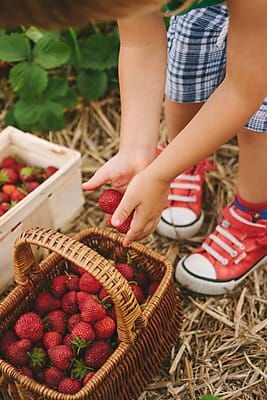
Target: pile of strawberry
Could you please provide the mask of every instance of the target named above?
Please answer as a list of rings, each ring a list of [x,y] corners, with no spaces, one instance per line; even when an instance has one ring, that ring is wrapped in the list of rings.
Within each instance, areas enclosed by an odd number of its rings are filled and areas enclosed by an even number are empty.
[[[116,326],[117,326],[116,314],[113,302],[107,292],[93,276],[72,263],[67,271],[52,280],[50,290],[39,294],[35,301],[35,306],[33,310],[20,316],[13,328],[6,332],[0,340],[0,355],[17,368],[21,373],[38,381],[38,382],[65,394],[74,394],[80,391],[108,359],[119,344]],[[142,307],[149,301],[149,297],[154,293],[158,286],[158,282],[152,282],[148,274],[143,270],[128,264],[117,263],[113,265],[127,280],[137,300]]]
[[[8,210],[14,206],[34,190],[43,182],[51,176],[57,171],[57,168],[53,166],[49,166],[45,169],[29,166],[24,163],[19,161],[12,157],[5,157],[0,164],[0,217],[5,214]]]

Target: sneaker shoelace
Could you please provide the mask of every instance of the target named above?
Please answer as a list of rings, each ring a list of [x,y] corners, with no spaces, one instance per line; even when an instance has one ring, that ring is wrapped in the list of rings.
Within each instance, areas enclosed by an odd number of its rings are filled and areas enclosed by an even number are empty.
[[[223,217],[220,224],[216,227],[215,232],[208,236],[207,240],[202,244],[202,248],[211,256],[217,261],[223,265],[228,265],[230,261],[230,258],[235,258],[234,264],[237,264],[246,257],[247,253],[246,253],[244,244],[240,242],[235,235],[225,229],[231,227],[231,225],[225,217]],[[252,223],[245,219],[235,212],[233,208],[230,206],[229,211],[233,218],[237,220],[246,224],[246,225],[265,229],[264,225]],[[213,243],[216,243],[218,247],[222,249],[231,257],[226,258],[223,256],[216,250],[212,247]],[[225,242],[225,238],[232,244],[230,245]],[[210,245],[205,242],[209,240],[211,241]]]

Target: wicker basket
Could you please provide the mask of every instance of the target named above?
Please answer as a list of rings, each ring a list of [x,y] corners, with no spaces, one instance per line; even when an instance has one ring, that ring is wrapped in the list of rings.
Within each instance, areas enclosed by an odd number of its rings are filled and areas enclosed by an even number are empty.
[[[0,304],[0,334],[6,331],[17,319],[22,313],[31,310],[34,300],[39,293],[47,289],[49,282],[66,268],[66,260],[70,261],[83,268],[97,278],[108,291],[114,302],[117,315],[118,334],[121,341],[119,346],[108,360],[83,389],[75,395],[66,395],[50,389],[23,375],[16,368],[0,358],[0,387],[3,394],[9,394],[12,399],[83,400],[127,400],[137,399],[147,384],[160,367],[178,338],[182,323],[182,312],[180,302],[173,281],[173,268],[170,262],[164,257],[138,243],[134,243],[126,250],[122,245],[122,236],[97,228],[88,229],[78,234],[72,239],[52,230],[42,229],[37,228],[23,232],[16,242],[14,252],[14,267],[17,286]],[[130,255],[133,265],[139,265],[147,271],[154,280],[161,281],[160,285],[143,312],[140,308],[127,282],[113,266],[109,259],[127,261],[127,254]],[[39,265],[35,259],[30,244],[50,249],[54,252]]]

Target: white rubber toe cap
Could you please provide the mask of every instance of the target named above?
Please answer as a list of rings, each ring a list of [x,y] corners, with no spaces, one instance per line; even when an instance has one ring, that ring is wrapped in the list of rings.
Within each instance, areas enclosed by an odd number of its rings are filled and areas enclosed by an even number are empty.
[[[191,224],[195,222],[198,218],[194,211],[188,208],[178,207],[170,207],[165,209],[162,213],[162,218],[169,224],[177,226],[186,226]]]
[[[183,264],[178,267],[176,273],[178,276],[179,274],[178,268],[184,268],[187,273],[190,274],[190,273],[200,278],[205,279],[216,279],[216,272],[213,266],[209,261],[207,258],[200,254],[196,253],[191,255],[187,257],[183,260]]]

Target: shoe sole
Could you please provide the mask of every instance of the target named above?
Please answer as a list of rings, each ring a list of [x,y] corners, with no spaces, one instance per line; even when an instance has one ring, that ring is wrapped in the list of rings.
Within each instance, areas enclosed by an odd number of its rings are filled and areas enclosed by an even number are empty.
[[[237,286],[253,271],[258,267],[267,263],[267,256],[265,256],[252,267],[250,268],[248,272],[244,274],[241,278],[228,281],[223,281],[217,282],[207,279],[209,278],[201,279],[185,269],[184,260],[188,257],[183,257],[177,264],[175,276],[177,281],[184,287],[194,292],[206,295],[221,295],[226,293],[232,290]]]
[[[202,210],[200,215],[195,221],[190,224],[186,225],[176,225],[166,222],[161,216],[161,218],[156,230],[161,235],[167,237],[171,239],[187,239],[195,235],[200,229],[203,223],[204,219],[204,213]]]

